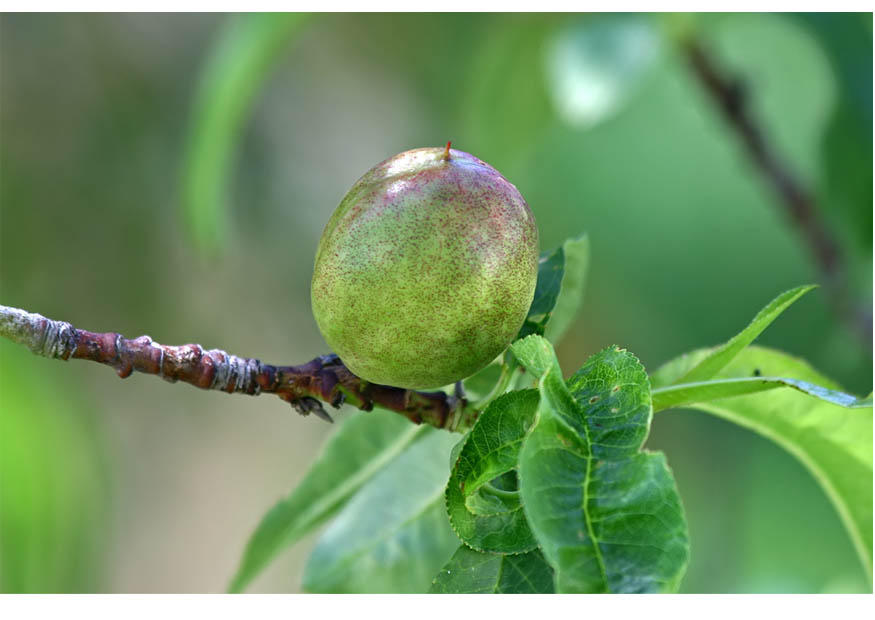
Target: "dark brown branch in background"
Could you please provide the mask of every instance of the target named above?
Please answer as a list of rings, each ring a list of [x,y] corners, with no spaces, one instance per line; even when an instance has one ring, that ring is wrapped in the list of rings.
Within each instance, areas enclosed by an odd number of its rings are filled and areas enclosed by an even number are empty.
[[[35,354],[56,359],[85,359],[113,367],[122,379],[136,371],[159,376],[171,382],[181,381],[200,388],[252,395],[272,393],[289,403],[303,416],[312,413],[331,422],[320,401],[324,401],[336,408],[345,403],[367,411],[377,406],[402,414],[416,424],[423,423],[453,431],[469,429],[477,414],[460,394],[450,395],[443,392],[420,392],[370,383],[354,375],[336,355],[325,355],[298,366],[275,366],[250,358],[241,358],[216,349],[206,350],[198,344],[171,346],[155,343],[149,336],[127,339],[116,333],[96,333],[75,328],[68,323],[54,320],[15,308],[0,306],[0,335],[26,346]]]
[[[821,217],[813,197],[801,181],[793,175],[768,142],[762,127],[757,124],[748,105],[748,93],[741,79],[721,70],[701,43],[695,40],[686,42],[685,51],[694,73],[745,147],[748,156],[765,179],[775,190],[786,213],[800,231],[823,277],[826,290],[837,312],[864,340],[865,346],[872,347],[872,307],[855,308],[848,289],[847,272],[840,246]]]

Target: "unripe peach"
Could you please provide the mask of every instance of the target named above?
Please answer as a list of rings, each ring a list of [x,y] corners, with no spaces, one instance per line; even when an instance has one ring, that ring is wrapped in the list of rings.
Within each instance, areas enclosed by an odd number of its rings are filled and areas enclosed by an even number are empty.
[[[424,148],[403,152],[375,166],[353,185],[329,220],[318,246],[311,291],[314,316],[325,340],[351,371],[371,382],[412,389],[437,388],[469,376],[493,360],[514,338],[524,321],[535,291],[538,259],[538,234],[535,220],[518,190],[491,166],[465,152],[450,149]]]

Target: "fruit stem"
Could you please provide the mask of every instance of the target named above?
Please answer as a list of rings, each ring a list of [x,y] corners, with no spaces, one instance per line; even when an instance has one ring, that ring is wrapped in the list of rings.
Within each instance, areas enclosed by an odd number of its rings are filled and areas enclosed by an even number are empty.
[[[446,145],[444,153],[442,159],[446,161],[450,161],[450,153],[451,141],[448,141]]]

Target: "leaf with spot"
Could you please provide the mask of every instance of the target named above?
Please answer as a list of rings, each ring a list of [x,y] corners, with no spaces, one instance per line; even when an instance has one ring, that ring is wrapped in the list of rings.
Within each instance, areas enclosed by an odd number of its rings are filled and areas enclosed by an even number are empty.
[[[519,553],[534,549],[538,544],[529,528],[520,502],[516,479],[516,471],[519,449],[533,422],[539,396],[536,390],[522,390],[508,393],[497,398],[485,409],[468,435],[454,463],[446,492],[446,504],[450,521],[456,533],[464,543],[476,550],[503,553]]]
[[[747,346],[751,343],[776,319],[791,305],[802,296],[817,286],[815,285],[803,285],[784,292],[779,295],[763,308],[743,330],[724,344],[712,350],[694,366],[688,369],[683,376],[678,378],[674,383],[690,383],[708,380],[716,374]]]
[[[762,309],[753,319],[750,324],[730,340],[711,351],[693,367],[687,370],[683,376],[677,379],[674,383],[689,383],[705,381],[711,378],[725,366],[746,347],[756,339],[778,316],[803,295],[816,287],[816,285],[805,285],[783,292]]]
[[[804,285],[782,293],[758,313],[747,327],[724,344],[714,348],[700,350],[691,355],[680,358],[670,367],[675,369],[671,385],[661,385],[652,392],[654,410],[658,411],[669,408],[788,387],[830,403],[849,408],[872,408],[872,397],[863,399],[807,381],[789,377],[763,376],[763,369],[756,368],[751,375],[711,380],[711,378],[729,364],[789,306],[816,286]],[[663,383],[668,375],[665,371],[660,371],[660,379]]]
[[[828,403],[851,409],[872,408],[873,402],[871,397],[861,398],[842,392],[797,379],[784,377],[768,377],[756,376],[717,379],[701,382],[676,384],[653,390],[653,404],[655,412],[674,407],[680,407],[694,404],[788,387]]]
[[[679,401],[676,405],[712,414],[749,429],[771,440],[797,458],[819,483],[836,509],[866,570],[871,574],[872,567],[873,443],[873,419],[871,398],[861,399],[843,393],[837,384],[814,369],[806,362],[779,351],[752,345],[743,351],[715,377],[716,381],[729,382],[747,380],[757,373],[775,376],[793,377],[794,382],[816,387],[832,395],[826,399],[822,393],[817,396],[795,389],[774,390],[766,394],[739,395],[706,402],[700,394],[696,402]],[[654,393],[663,395],[678,387],[675,382],[712,353],[708,348],[689,353],[667,363],[653,374]],[[849,408],[848,404],[865,406]]]
[[[637,452],[643,444],[648,434],[652,417],[650,386],[646,371],[634,355],[617,347],[609,347],[591,358],[567,381],[567,385],[576,403],[584,408],[586,427],[584,431],[589,440],[593,456],[600,459],[619,458]]]
[[[512,345],[513,354],[537,380],[540,397],[535,426],[524,441],[519,460],[519,487],[525,514],[546,558],[555,571],[556,591],[584,593],[611,592],[619,593],[676,591],[686,567],[689,553],[687,526],[674,480],[662,454],[639,451],[647,435],[652,412],[648,377],[636,357],[614,346],[591,357],[566,385],[549,341],[533,335]]]
[[[433,582],[430,592],[446,594],[479,593],[512,594],[544,594],[553,593],[553,571],[538,550],[516,555],[509,555],[479,552],[462,544],[448,563],[438,573]]]

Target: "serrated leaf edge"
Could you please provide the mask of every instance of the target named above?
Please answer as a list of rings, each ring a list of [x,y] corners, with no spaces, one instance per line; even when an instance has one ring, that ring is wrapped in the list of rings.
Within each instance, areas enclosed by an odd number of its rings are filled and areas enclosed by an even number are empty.
[[[473,431],[473,426],[471,430],[466,434],[464,439],[464,443],[459,450],[458,455],[450,471],[448,482],[444,494],[444,505],[447,512],[448,520],[453,531],[462,543],[464,545],[478,552],[500,555],[519,555],[530,552],[540,547],[536,541],[532,547],[517,551],[497,551],[490,549],[481,548],[465,540],[457,528],[451,515],[449,504],[449,496],[450,488],[455,470]],[[536,424],[537,416],[537,410],[532,423],[520,442],[520,449]],[[512,512],[522,511],[525,519],[525,515],[522,498],[523,497],[519,497],[520,507]],[[519,466],[515,468],[519,477]],[[525,391],[523,390],[514,390],[514,392]],[[509,392],[498,397],[500,397],[513,392]]]

